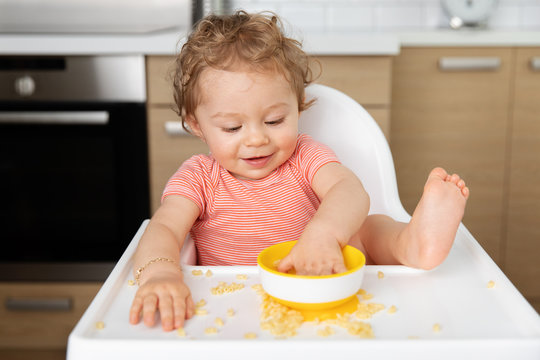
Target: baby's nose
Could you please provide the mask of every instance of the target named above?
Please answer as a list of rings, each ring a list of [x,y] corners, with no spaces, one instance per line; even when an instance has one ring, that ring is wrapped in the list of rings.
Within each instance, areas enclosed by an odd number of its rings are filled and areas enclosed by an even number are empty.
[[[249,129],[251,130],[247,133],[246,140],[246,145],[249,146],[259,146],[267,144],[270,141],[265,130],[261,128],[257,128],[255,129]]]

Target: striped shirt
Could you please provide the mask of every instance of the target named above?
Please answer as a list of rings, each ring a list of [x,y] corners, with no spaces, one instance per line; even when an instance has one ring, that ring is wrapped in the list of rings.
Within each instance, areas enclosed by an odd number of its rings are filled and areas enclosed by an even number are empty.
[[[320,202],[311,187],[312,179],[319,168],[330,162],[338,162],[337,157],[329,148],[317,142],[307,135],[301,134],[298,138],[294,153],[286,162],[265,178],[258,180],[241,180],[234,177],[210,156],[204,155],[197,155],[187,160],[171,178],[165,188],[162,199],[170,195],[181,195],[193,201],[200,208],[200,213],[190,232],[196,244],[199,265],[256,265],[256,259],[260,251],[273,244],[291,240],[298,240],[306,225],[316,212]]]

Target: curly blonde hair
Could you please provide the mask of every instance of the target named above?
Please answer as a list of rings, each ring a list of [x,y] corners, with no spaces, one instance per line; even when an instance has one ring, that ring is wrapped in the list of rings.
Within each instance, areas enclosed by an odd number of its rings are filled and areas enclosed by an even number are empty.
[[[201,74],[207,67],[223,70],[230,70],[239,65],[247,65],[256,70],[275,70],[284,76],[290,84],[298,99],[298,111],[304,111],[315,101],[305,102],[304,90],[313,80],[309,57],[301,48],[301,42],[285,36],[282,23],[276,15],[269,12],[250,14],[244,11],[238,11],[232,15],[222,16],[210,15],[199,21],[185,43],[176,59],[173,77],[174,97],[176,105],[176,111],[181,118],[183,127],[189,131],[186,126],[186,116],[194,113],[200,99],[198,81]]]

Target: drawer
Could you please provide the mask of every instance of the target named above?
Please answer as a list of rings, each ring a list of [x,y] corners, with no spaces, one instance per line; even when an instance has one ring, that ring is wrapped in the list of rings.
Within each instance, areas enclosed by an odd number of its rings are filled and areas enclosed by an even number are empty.
[[[151,199],[151,208],[152,214],[159,206],[161,197],[165,184],[182,163],[193,155],[202,153],[206,154],[209,152],[207,146],[198,137],[184,133],[175,133],[175,127],[170,125],[180,126],[180,119],[177,114],[168,107],[159,107],[153,106],[148,109],[148,128],[149,150],[150,177]]]
[[[59,349],[66,347],[69,334],[101,287],[101,283],[5,283],[0,283],[0,349],[18,348],[37,349]]]
[[[386,56],[320,56],[316,58],[320,63],[322,67],[320,76],[316,82],[322,84],[335,88],[347,94],[365,107],[372,105],[389,105],[391,100],[392,64],[392,57]],[[317,75],[319,71],[318,67],[314,64],[313,68],[314,74]]]

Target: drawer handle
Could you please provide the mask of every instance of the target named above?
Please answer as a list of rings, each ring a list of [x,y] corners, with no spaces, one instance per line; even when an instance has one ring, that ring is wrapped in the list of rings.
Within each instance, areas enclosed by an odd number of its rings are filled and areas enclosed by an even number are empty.
[[[498,57],[443,57],[439,59],[439,68],[443,71],[477,71],[475,70],[493,71],[499,69],[501,65],[501,59]]]
[[[167,134],[174,136],[191,136],[191,134],[184,129],[181,122],[177,121],[166,121],[164,125],[165,130]]]
[[[107,125],[109,121],[109,113],[106,111],[48,111],[46,112],[0,112],[0,123],[21,124],[21,123],[30,124],[53,125]]]
[[[72,298],[26,298],[8,297],[5,302],[5,306],[7,310],[16,311],[68,311],[72,309]]]
[[[530,62],[532,70],[535,71],[540,71],[540,57],[532,57]]]

